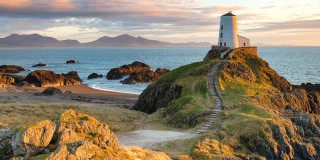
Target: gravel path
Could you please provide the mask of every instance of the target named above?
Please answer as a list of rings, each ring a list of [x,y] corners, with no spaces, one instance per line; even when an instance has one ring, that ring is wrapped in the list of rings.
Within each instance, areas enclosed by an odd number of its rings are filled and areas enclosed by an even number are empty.
[[[194,137],[199,134],[204,132],[209,129],[209,128],[212,124],[218,117],[222,110],[221,90],[218,81],[218,77],[214,83],[214,76],[217,75],[217,71],[221,61],[218,62],[218,63],[213,66],[208,75],[209,90],[216,102],[209,119],[208,121],[204,123],[197,129],[193,131],[189,132],[164,131],[150,130],[143,130],[143,129],[130,132],[120,133],[116,133],[116,135],[119,141],[119,144],[123,146],[137,146],[152,149],[153,145],[167,141],[175,140],[180,139],[186,139]],[[217,94],[215,88],[217,88],[219,92],[217,96]]]

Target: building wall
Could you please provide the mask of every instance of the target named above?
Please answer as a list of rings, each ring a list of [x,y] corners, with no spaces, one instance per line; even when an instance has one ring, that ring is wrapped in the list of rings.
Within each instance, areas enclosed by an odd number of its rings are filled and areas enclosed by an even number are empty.
[[[250,47],[250,40],[244,37],[238,35],[238,39],[239,47]]]
[[[237,16],[221,16],[220,23],[219,38],[218,42],[218,46],[220,46],[221,43],[223,47],[224,45],[224,43],[226,43],[226,47],[230,47],[232,49],[237,48],[239,47],[238,38],[238,29],[237,20]],[[221,36],[222,33],[222,38]],[[223,30],[222,28],[223,26]]]

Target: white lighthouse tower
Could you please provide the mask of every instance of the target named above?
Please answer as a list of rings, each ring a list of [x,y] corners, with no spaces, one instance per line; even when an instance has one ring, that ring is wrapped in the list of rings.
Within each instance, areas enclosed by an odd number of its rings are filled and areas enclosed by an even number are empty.
[[[228,13],[221,16],[220,23],[219,38],[218,42],[218,46],[224,46],[229,47],[232,49],[238,48],[239,47],[238,36],[238,31],[237,18],[238,17],[231,13],[233,12],[228,12]]]

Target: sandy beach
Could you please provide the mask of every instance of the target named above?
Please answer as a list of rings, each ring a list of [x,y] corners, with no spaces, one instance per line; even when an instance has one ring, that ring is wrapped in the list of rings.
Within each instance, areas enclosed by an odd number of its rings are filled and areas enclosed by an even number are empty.
[[[79,103],[83,104],[85,103],[104,104],[110,106],[117,106],[127,108],[133,106],[139,95],[134,94],[106,91],[94,89],[89,87],[85,84],[81,84],[79,85],[67,85],[56,87],[63,91],[63,94],[52,96],[42,96],[41,93],[45,88],[41,87],[14,86],[0,87],[0,100],[6,100],[22,102],[30,102],[51,103],[49,102],[56,103],[73,103],[71,104]],[[67,91],[71,91],[71,93],[64,93]]]

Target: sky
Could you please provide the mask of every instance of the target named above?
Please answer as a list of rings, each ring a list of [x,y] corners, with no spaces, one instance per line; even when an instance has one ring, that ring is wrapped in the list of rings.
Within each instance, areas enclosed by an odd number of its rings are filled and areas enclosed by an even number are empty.
[[[82,42],[87,42],[95,40],[103,36],[115,36],[123,34],[129,34],[133,36],[140,36],[150,39],[172,42],[208,42],[216,44],[218,40],[218,35],[220,16],[230,11],[237,15],[238,21],[239,34],[250,39],[252,44],[288,45],[305,46],[320,46],[320,0],[266,0],[262,1],[252,0],[182,0],[0,0],[0,37],[5,37],[13,33],[20,34],[30,34],[37,33],[46,36],[54,37],[60,40],[71,39],[76,39]]]

